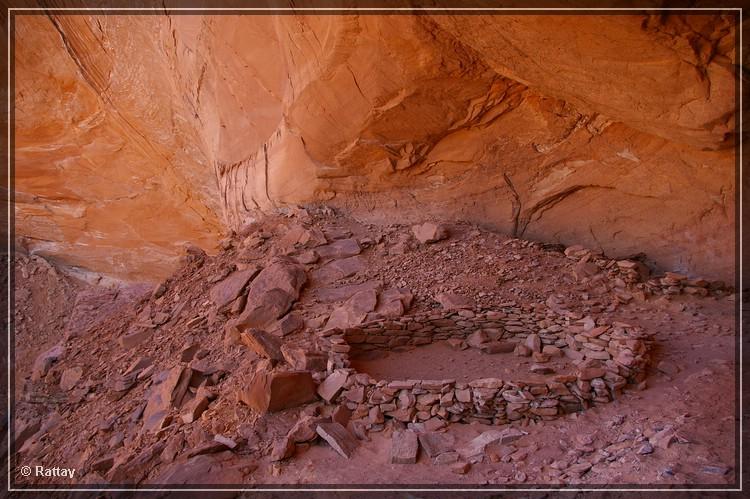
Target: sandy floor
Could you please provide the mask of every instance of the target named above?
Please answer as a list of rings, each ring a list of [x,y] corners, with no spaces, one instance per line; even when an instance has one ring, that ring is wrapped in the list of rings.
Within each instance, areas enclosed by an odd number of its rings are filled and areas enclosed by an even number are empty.
[[[534,363],[530,358],[516,356],[512,353],[485,354],[476,349],[454,350],[444,340],[424,346],[414,347],[400,351],[373,351],[352,360],[352,367],[358,371],[367,373],[375,379],[395,380],[414,379],[455,379],[461,383],[482,378],[497,378],[507,380],[519,379],[534,375],[528,368]],[[543,365],[553,368],[556,374],[564,374],[572,372],[572,367],[563,358],[553,359]]]

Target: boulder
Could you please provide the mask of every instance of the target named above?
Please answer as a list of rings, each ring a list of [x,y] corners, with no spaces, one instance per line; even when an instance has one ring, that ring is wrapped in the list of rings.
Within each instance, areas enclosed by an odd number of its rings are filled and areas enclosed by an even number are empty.
[[[417,240],[423,244],[430,243],[434,243],[448,238],[448,231],[446,227],[431,222],[427,222],[422,224],[412,226],[411,230]]]
[[[352,238],[333,241],[333,243],[318,247],[316,251],[321,259],[340,259],[354,256],[361,253],[361,248],[356,239]]]
[[[367,289],[356,293],[341,306],[334,309],[331,314],[325,328],[328,330],[337,328],[342,329],[348,328],[364,323],[368,313],[374,311],[377,303],[377,292],[373,289]]]
[[[253,377],[248,386],[240,391],[240,400],[261,414],[278,411],[308,403],[316,400],[316,386],[310,372],[304,371],[276,372],[258,371]]]
[[[309,371],[326,371],[328,356],[320,352],[312,352],[300,346],[286,345],[281,346],[281,352],[285,361],[296,370]]]
[[[394,318],[402,316],[409,308],[413,300],[413,294],[402,288],[389,288],[380,293],[378,300],[378,304],[375,312],[384,317]]]
[[[249,328],[267,329],[274,322],[288,312],[292,305],[299,297],[299,293],[307,278],[304,268],[299,265],[284,261],[276,261],[261,271],[250,284],[247,294],[247,303],[243,312],[233,324],[241,330]]]
[[[249,329],[239,334],[243,344],[244,344],[260,356],[269,359],[274,363],[283,360],[283,356],[281,350],[281,341],[276,337],[259,329]]]
[[[257,267],[252,267],[244,270],[234,272],[217,284],[213,286],[209,294],[210,298],[219,311],[230,305],[235,299],[239,297],[241,292],[246,286],[261,270]]]

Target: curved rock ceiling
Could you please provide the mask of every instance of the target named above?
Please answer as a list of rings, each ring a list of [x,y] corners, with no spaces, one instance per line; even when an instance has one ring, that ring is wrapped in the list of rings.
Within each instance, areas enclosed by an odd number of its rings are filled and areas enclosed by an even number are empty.
[[[735,26],[732,17],[702,16],[321,15],[205,16],[161,15],[131,16],[19,16],[15,17],[15,146],[16,231],[25,246],[65,264],[126,279],[156,280],[169,272],[187,240],[211,250],[225,230],[238,227],[257,213],[296,203],[326,202],[372,222],[408,222],[430,217],[467,220],[527,238],[600,248],[613,257],[645,252],[656,267],[728,279],[734,276],[735,162]]]

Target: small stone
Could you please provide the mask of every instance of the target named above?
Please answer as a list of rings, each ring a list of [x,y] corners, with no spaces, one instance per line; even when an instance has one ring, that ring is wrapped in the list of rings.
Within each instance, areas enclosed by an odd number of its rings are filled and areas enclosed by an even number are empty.
[[[281,350],[284,360],[296,370],[322,371],[326,370],[327,356],[321,353],[308,351],[301,347],[286,345],[282,345]]]
[[[436,296],[436,299],[445,310],[449,310],[471,309],[475,307],[473,301],[466,297],[455,293],[441,293]]]
[[[218,310],[222,310],[235,300],[241,293],[251,279],[257,275],[260,269],[256,267],[252,267],[244,270],[234,272],[217,284],[210,290],[209,295],[210,300],[214,303]]]
[[[303,329],[304,327],[304,322],[298,313],[290,312],[279,320],[276,328],[274,328],[272,332],[284,336],[294,333]]]
[[[451,338],[446,341],[447,343],[452,349],[457,350],[464,350],[469,347],[468,346],[463,340],[455,338]]]
[[[654,449],[652,445],[648,442],[646,442],[638,449],[637,453],[641,455],[645,455],[650,454],[654,452]]]
[[[482,330],[478,330],[473,333],[467,338],[466,343],[470,346],[476,348],[481,348],[482,344],[486,343],[490,341],[490,339],[486,332]]]
[[[104,473],[111,469],[114,463],[114,456],[104,456],[106,457],[99,458],[91,462],[89,466],[90,471],[100,472]]]
[[[537,363],[545,363],[550,361],[549,356],[540,352],[533,352],[532,355],[532,360]]]
[[[288,432],[287,436],[292,439],[296,443],[301,443],[310,442],[317,439],[318,435],[316,429],[319,424],[331,422],[330,418],[317,417],[309,415],[305,415],[300,419],[298,421],[292,429]]]
[[[379,406],[374,406],[369,410],[368,419],[371,424],[380,424],[384,423],[384,417],[381,410]]]
[[[532,373],[541,374],[550,374],[554,372],[554,371],[551,367],[543,365],[537,364],[532,364],[529,369]]]
[[[483,353],[489,354],[508,353],[513,353],[516,347],[516,344],[511,342],[495,341],[491,341],[483,344],[479,347]]]
[[[454,451],[442,453],[438,455],[433,459],[433,463],[437,465],[441,465],[452,464],[457,462],[459,458],[459,453]]]
[[[210,396],[206,391],[199,388],[194,399],[187,405],[187,410],[182,413],[181,418],[184,423],[187,424],[197,420],[208,407],[210,403]]]
[[[229,449],[232,450],[236,448],[237,447],[237,443],[233,440],[232,439],[219,434],[215,435],[213,440],[224,445]]]
[[[572,465],[566,469],[566,473],[574,475],[581,475],[585,473],[592,468],[592,464],[585,462]]]
[[[436,431],[443,428],[447,425],[445,421],[438,417],[433,417],[424,422],[425,431],[429,432]]]
[[[516,345],[514,352],[515,355],[521,357],[527,357],[531,356],[532,352],[533,351],[524,344],[520,343]]]
[[[471,468],[471,464],[467,462],[457,462],[450,467],[451,472],[457,474],[461,474],[461,475],[465,474],[469,472]]]
[[[710,465],[701,467],[701,472],[708,474],[725,475],[731,471],[731,468],[726,466],[720,465]]]
[[[585,368],[579,370],[577,374],[578,378],[585,381],[589,381],[595,378],[599,378],[603,377],[607,372],[602,368],[589,367]]]
[[[532,352],[541,352],[541,339],[537,334],[533,333],[526,338],[524,345]]]
[[[334,410],[331,415],[332,421],[340,424],[344,427],[347,426],[352,415],[352,411],[344,405],[338,405]]]
[[[296,448],[295,444],[292,438],[288,436],[277,439],[274,443],[270,458],[272,462],[275,462],[290,458],[294,455]]]
[[[64,370],[62,374],[60,384],[60,389],[64,391],[68,391],[74,388],[83,375],[83,369],[80,367],[75,367]]]
[[[467,389],[457,389],[455,392],[456,399],[460,402],[465,403],[470,403],[472,398],[471,395],[471,390]]]
[[[48,372],[53,363],[57,362],[64,354],[66,349],[61,345],[57,345],[44,352],[37,357],[33,365],[32,380],[37,381],[43,378]]]

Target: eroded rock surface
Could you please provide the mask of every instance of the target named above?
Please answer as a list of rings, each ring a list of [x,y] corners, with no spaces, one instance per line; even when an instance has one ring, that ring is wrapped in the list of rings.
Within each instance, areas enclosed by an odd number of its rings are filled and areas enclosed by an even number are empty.
[[[469,220],[524,237],[592,247],[623,257],[642,250],[662,268],[732,278],[734,260],[734,103],[735,31],[731,17],[718,15],[526,16],[435,15],[413,16],[207,16],[164,14],[150,16],[16,16],[16,228],[25,245],[64,264],[132,279],[154,280],[169,273],[184,241],[214,248],[223,229],[240,227],[259,210],[273,210],[297,203],[323,201],[376,221],[422,222],[426,217]]]

